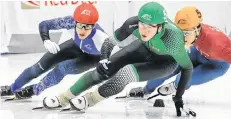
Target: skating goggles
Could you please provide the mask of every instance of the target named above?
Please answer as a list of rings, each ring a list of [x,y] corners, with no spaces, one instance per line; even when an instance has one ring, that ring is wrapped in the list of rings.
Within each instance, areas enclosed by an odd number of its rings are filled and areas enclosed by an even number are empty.
[[[186,37],[193,34],[194,33],[196,33],[196,30],[186,30],[188,31],[184,30],[183,33],[185,37]]]
[[[88,30],[93,29],[94,25],[95,24],[87,24],[76,22],[76,27],[80,29],[84,29],[83,28],[86,30]]]
[[[140,21],[139,20],[139,25],[140,25],[145,28],[156,28],[158,25],[147,24]]]
[[[183,30],[184,36],[186,37],[194,33],[195,32],[198,37],[199,34],[198,29],[202,26],[200,24],[192,30]]]
[[[198,29],[194,29],[194,30],[187,31],[183,31],[185,37],[189,36],[189,35],[193,34],[194,31],[196,33],[196,37],[195,38],[191,43],[191,44],[195,43],[195,42],[198,38],[199,34],[197,30]],[[187,42],[186,39],[185,42]]]

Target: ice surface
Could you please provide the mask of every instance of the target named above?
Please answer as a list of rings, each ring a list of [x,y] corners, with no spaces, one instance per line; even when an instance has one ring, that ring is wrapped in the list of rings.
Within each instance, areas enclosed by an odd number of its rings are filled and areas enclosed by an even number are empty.
[[[41,104],[43,97],[47,95],[55,95],[64,91],[76,81],[81,74],[79,75],[72,75],[66,76],[60,84],[45,91],[39,96],[35,97],[31,99],[19,101],[3,102],[4,99],[1,99],[0,114],[0,119],[172,119],[177,118],[173,104],[170,97],[157,97],[164,99],[166,107],[162,108],[153,107],[154,99],[148,101],[144,100],[115,100],[113,97],[108,99],[101,102],[95,106],[90,108],[83,113],[73,111],[69,112],[59,112],[59,110],[42,110],[32,111],[31,109]],[[230,71],[228,71],[227,74],[215,80],[203,85],[193,87],[189,90],[185,92],[184,99],[186,102],[186,106],[194,110],[197,114],[197,119],[219,119],[217,118],[225,119],[229,119],[231,116],[231,97],[230,92],[231,88]],[[33,54],[13,55],[4,56],[0,57],[0,85],[8,85],[12,83],[15,79],[24,69],[37,62],[42,55],[41,53],[37,54]],[[137,85],[144,85],[145,83],[134,83],[125,88],[128,89]],[[45,74],[44,74],[33,81],[29,84],[38,82]],[[117,95],[124,95],[126,91],[124,91]],[[184,115],[184,116],[180,118],[189,118]]]

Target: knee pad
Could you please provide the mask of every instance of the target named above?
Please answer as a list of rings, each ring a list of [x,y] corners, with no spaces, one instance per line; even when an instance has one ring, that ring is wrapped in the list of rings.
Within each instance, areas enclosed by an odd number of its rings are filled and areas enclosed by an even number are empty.
[[[126,66],[121,69],[109,80],[99,87],[99,94],[104,97],[108,97],[119,93],[126,87],[126,85],[132,82],[136,82],[137,80],[137,75],[135,71],[134,71],[132,66],[130,65],[128,65]]]
[[[71,61],[73,60],[69,60],[58,64],[54,69],[54,70],[58,70],[61,74],[65,76],[65,75],[70,74],[76,73],[77,72],[77,68],[75,62]]]
[[[103,82],[105,78],[105,77],[100,74],[97,70],[93,70],[92,72],[91,70],[91,77],[94,81],[94,82],[98,84],[99,83]]]

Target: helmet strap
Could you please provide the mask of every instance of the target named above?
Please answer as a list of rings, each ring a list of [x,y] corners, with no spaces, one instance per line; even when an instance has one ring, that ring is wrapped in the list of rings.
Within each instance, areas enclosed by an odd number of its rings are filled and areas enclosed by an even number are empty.
[[[194,30],[196,34],[196,36],[194,40],[191,44],[194,44],[197,39],[198,39],[200,33],[199,30],[200,26],[201,27],[200,23],[198,26],[194,28]]]
[[[157,24],[157,29],[156,34],[160,33],[159,32],[159,28],[160,28],[162,24]]]

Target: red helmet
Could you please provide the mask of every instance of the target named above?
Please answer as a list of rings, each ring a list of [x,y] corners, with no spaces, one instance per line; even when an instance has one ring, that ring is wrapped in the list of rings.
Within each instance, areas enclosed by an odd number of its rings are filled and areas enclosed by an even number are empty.
[[[84,3],[80,5],[75,9],[73,16],[74,20],[81,23],[90,24],[94,24],[98,21],[99,15],[97,10],[94,5],[85,3]]]

